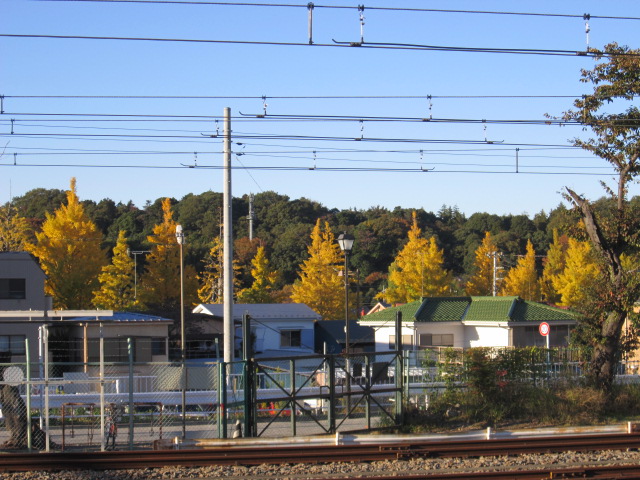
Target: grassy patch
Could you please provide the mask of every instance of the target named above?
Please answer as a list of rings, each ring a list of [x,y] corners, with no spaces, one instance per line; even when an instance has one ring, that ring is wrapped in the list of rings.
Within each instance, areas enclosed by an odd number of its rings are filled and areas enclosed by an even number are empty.
[[[405,420],[405,431],[410,432],[441,431],[453,431],[471,428],[505,428],[517,426],[573,426],[612,423],[640,418],[640,385],[623,385],[616,387],[613,396],[608,399],[601,391],[577,385],[566,385],[547,387],[535,387],[527,385],[514,385],[492,392],[494,396],[490,398],[468,389],[460,389],[432,396],[427,409],[421,410],[411,407],[407,408]]]

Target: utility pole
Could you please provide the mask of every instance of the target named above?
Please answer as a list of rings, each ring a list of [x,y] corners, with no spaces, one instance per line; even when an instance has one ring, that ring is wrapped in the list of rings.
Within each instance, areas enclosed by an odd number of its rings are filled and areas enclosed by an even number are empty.
[[[250,193],[249,200],[249,214],[248,212],[247,218],[249,222],[249,240],[252,241],[253,239],[253,226],[255,218],[255,213],[253,207],[254,195]]]
[[[497,259],[500,255],[500,253],[496,251],[489,253],[489,256],[493,257],[492,258],[493,262],[493,272],[492,291],[492,295],[495,297],[497,294],[497,271],[499,267],[497,265]]]
[[[223,153],[224,151],[223,205],[223,294],[223,329],[224,341],[223,345],[224,353],[224,363],[232,362],[234,357],[234,333],[233,310],[233,270],[232,217],[231,150],[231,120],[229,107],[225,107],[224,112]]]

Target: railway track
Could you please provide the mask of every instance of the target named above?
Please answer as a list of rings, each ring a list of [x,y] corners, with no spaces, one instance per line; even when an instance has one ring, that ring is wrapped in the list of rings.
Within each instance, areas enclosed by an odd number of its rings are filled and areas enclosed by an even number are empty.
[[[514,470],[475,472],[464,471],[456,472],[445,472],[431,471],[417,474],[406,473],[384,476],[366,476],[367,480],[397,480],[401,478],[405,480],[417,480],[421,479],[434,480],[541,480],[577,478],[606,479],[610,480],[619,478],[627,480],[640,478],[640,467],[633,465],[611,465],[607,466],[573,467],[563,468],[556,467],[531,470]],[[329,480],[325,477],[305,477],[305,480]],[[346,476],[342,478],[334,477],[330,480],[347,480],[354,477]]]
[[[341,462],[354,463],[417,458],[478,457],[573,451],[580,452],[615,450],[640,449],[640,433],[604,434],[565,436],[548,436],[508,439],[437,441],[418,441],[378,444],[293,446],[228,447],[205,449],[120,451],[96,452],[67,452],[11,453],[0,454],[0,472],[83,470],[114,470],[171,467],[200,467],[216,465],[238,465],[247,466],[267,464],[285,464]]]

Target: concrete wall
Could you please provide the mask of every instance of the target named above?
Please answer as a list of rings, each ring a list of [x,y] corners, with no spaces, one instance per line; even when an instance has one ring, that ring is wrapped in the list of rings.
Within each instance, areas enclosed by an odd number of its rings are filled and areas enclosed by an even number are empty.
[[[506,327],[492,326],[475,326],[467,325],[465,328],[465,348],[482,347],[503,347],[510,346],[510,329]]]

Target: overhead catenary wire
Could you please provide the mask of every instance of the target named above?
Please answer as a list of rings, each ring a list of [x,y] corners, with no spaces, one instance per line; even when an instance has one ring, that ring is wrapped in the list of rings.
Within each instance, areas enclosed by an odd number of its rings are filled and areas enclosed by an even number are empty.
[[[288,42],[240,40],[201,39],[144,37],[97,36],[75,35],[26,34],[0,34],[0,37],[9,38],[51,39],[66,40],[119,41],[161,42],[182,43],[221,44],[276,46],[326,47],[401,50],[482,53],[537,55],[582,57],[610,57],[608,53],[591,50],[581,51],[577,50],[509,48],[487,47],[459,47],[435,45],[370,42],[348,42],[334,41],[334,43],[324,43]],[[615,56],[639,57],[640,54],[626,52],[624,53],[616,53]]]
[[[179,5],[222,6],[255,7],[288,8],[301,8],[308,9],[310,4],[261,3],[255,2],[228,2],[181,0],[41,0],[39,1],[62,2],[120,3],[154,4]],[[398,7],[378,6],[362,6],[365,10],[380,11],[411,12],[461,14],[528,16],[572,18],[584,18],[584,14],[570,14],[535,12],[524,12],[477,10],[445,9]],[[361,6],[344,5],[325,5],[312,3],[313,8],[324,9],[348,9],[352,10],[359,9]],[[640,17],[595,15],[590,14],[590,18],[596,19],[619,20],[640,20]]]
[[[388,99],[394,100],[401,99],[427,99],[517,99],[568,98],[580,98],[582,94],[576,95],[292,95],[231,96],[181,95],[2,95],[3,98],[10,99],[116,99],[145,99],[156,100],[160,99],[199,100],[205,99],[224,100],[252,100],[275,99],[279,100],[322,99],[336,99],[340,100],[349,99],[353,100]]]
[[[492,140],[454,139],[444,139],[373,137],[316,136],[312,135],[261,134],[236,134],[233,139],[282,140],[309,141],[352,142],[408,143],[425,144],[448,144],[471,145],[499,145],[515,147],[531,147],[580,148],[570,144],[516,143]],[[215,134],[198,136],[192,135],[149,135],[127,134],[90,134],[40,133],[1,133],[0,137],[27,138],[70,139],[81,138],[89,140],[128,139],[143,139],[156,141],[193,140],[203,141],[205,137],[215,139]]]
[[[441,174],[445,173],[452,174],[502,174],[555,176],[562,175],[608,176],[615,173],[612,167],[612,173],[592,172],[577,172],[573,171],[557,172],[534,172],[506,170],[437,170],[422,168],[399,168],[367,167],[326,167],[284,166],[245,165],[241,166],[231,166],[233,170],[291,171],[343,172],[371,172],[394,173],[416,173]],[[22,163],[14,164],[8,164],[0,163],[0,167],[24,168],[33,167],[41,168],[48,167],[91,168],[120,169],[162,169],[223,170],[225,166],[213,165],[144,165],[82,164],[38,164],[34,163],[26,164]]]

